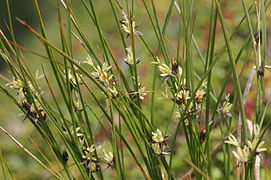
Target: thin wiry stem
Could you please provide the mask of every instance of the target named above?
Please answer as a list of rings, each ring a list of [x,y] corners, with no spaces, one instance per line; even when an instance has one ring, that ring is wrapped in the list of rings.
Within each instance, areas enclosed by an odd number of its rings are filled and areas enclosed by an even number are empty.
[[[0,125],[0,129],[14,142],[21,148],[36,161],[49,172],[55,177],[60,180],[64,179],[62,177],[58,175],[50,169],[44,164],[33,154],[18,141],[7,131],[1,126]]]

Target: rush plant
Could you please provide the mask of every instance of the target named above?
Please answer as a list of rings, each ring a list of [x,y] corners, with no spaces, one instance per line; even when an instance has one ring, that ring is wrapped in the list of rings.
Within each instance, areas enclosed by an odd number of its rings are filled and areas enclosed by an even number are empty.
[[[46,145],[46,150],[37,148],[39,153],[28,151],[30,144],[23,144],[2,126],[1,130],[44,169],[49,172],[52,179],[126,179],[171,180],[183,178],[202,179],[260,179],[261,172],[265,172],[261,167],[261,155],[267,151],[263,138],[268,131],[270,123],[267,117],[270,98],[265,92],[265,80],[270,67],[267,62],[267,17],[270,1],[266,0],[250,1],[241,0],[239,10],[240,17],[229,21],[225,17],[223,6],[226,1],[213,0],[209,1],[179,0],[158,1],[154,0],[109,0],[105,1],[83,0],[54,0],[57,26],[54,30],[54,34],[57,38],[52,40],[38,0],[33,0],[34,9],[39,27],[32,27],[22,19],[13,16],[11,10],[12,0],[6,0],[9,34],[4,34],[0,29],[0,55],[7,65],[9,71],[1,76],[5,83],[0,84],[0,89],[24,114],[23,123],[31,123]],[[13,28],[14,21],[18,22],[40,41],[43,48],[37,52],[34,48],[21,45],[16,39],[16,32]],[[245,107],[249,94],[253,91],[254,110],[249,120]],[[4,153],[1,153],[2,171],[5,179],[13,179],[12,174],[4,160]],[[202,14],[208,19],[204,25],[206,32],[204,36],[198,31]],[[197,3],[204,4],[210,13],[203,12]],[[242,40],[238,39],[240,33],[246,34]],[[161,12],[161,5],[166,7]],[[108,13],[104,14],[103,7]],[[36,61],[33,56],[41,60]]]

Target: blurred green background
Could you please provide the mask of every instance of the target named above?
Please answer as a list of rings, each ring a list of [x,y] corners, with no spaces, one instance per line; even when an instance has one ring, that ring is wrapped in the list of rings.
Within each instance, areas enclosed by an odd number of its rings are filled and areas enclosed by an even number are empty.
[[[19,116],[20,111],[7,97],[0,93],[0,124],[20,142],[26,146],[29,150],[39,157],[36,147],[31,144],[30,137],[41,150],[47,147],[40,136],[35,131],[35,129],[27,120],[23,122],[24,116]],[[50,175],[44,170],[3,133],[0,131],[0,148],[4,155],[6,161],[16,179],[25,180],[47,179]],[[117,33],[116,24],[113,23],[113,15],[110,9],[108,2],[103,0],[95,0],[96,9],[106,36],[109,37],[109,42],[113,51],[120,61],[124,58],[125,53],[120,45],[119,36]],[[208,24],[210,8],[210,4],[203,0],[198,0],[195,6],[196,17],[194,34],[199,43],[201,51],[205,54],[207,46],[208,34]],[[50,40],[59,46],[59,31],[57,25],[57,15],[56,4],[54,0],[41,0],[40,3],[45,21]],[[31,0],[11,0],[11,9],[14,17],[18,17],[26,22],[33,27],[37,29],[37,21],[35,18],[35,12]],[[243,10],[239,0],[228,0],[223,2],[223,12],[227,20],[227,25],[230,31],[237,26],[243,15]],[[96,32],[80,2],[81,1],[73,1],[73,9],[83,28],[93,44],[99,52],[99,42]],[[28,31],[13,18],[15,34],[19,44],[38,52],[45,53],[39,41]],[[136,1],[136,20],[140,25],[140,31],[143,32],[145,40],[151,45],[153,51],[157,50],[157,44],[153,30],[149,21],[146,17],[146,12],[141,9],[140,1]],[[138,43],[137,48],[138,53],[142,57],[144,65],[141,65],[139,70],[141,78],[147,89],[151,89],[152,74],[152,65],[150,65],[151,60],[142,46]],[[213,73],[216,78],[212,81],[218,91],[221,86],[227,70],[230,66],[226,55],[223,55],[220,62],[217,64]],[[162,95],[157,91],[156,117],[159,117],[158,126],[162,127],[169,119],[168,115],[172,109],[167,108],[168,101],[159,99]],[[177,43],[178,29],[178,16],[175,12],[172,17],[167,32],[167,37],[173,49]],[[232,41],[235,55],[248,33],[246,23],[244,23]],[[7,16],[7,9],[5,5],[5,0],[0,0],[0,29],[9,37],[9,32],[5,25],[8,21]],[[25,53],[26,58],[32,68],[41,70],[41,65],[49,66],[45,61],[29,53]],[[169,1],[160,1],[156,1],[159,20],[164,21],[167,9],[169,5]],[[86,54],[78,42],[75,41],[73,45],[75,52],[75,57],[80,60],[84,59]],[[249,97],[250,106],[246,105],[246,110],[249,118],[253,120],[253,106],[255,90],[252,87],[252,91]],[[268,152],[264,154],[263,167],[270,169],[271,156],[270,158],[271,142],[267,139]],[[185,170],[189,168],[185,162],[180,161],[174,164],[174,168],[181,173]],[[253,65],[250,60],[244,71],[244,76],[240,77],[244,80],[243,87]],[[1,58],[0,65],[1,74],[9,79],[12,79]],[[271,89],[270,72],[266,71],[266,94],[270,95]],[[220,49],[224,44],[222,34],[218,33],[216,49]],[[176,156],[182,159],[186,156],[186,148],[179,148]],[[214,158],[217,164],[221,164],[223,160],[219,152]],[[202,69],[198,57],[195,57],[197,64],[195,68],[199,73]],[[271,13],[267,10],[267,17],[268,27],[270,30],[270,23]],[[221,173],[218,169],[214,169],[215,177],[223,177]],[[264,172],[264,178],[271,178],[269,170]],[[149,113],[148,96],[145,105],[147,114]],[[0,83],[5,85],[6,81],[1,78]],[[267,57],[267,64],[270,64],[270,57]],[[174,131],[174,122],[171,127],[168,128]],[[184,139],[180,138],[179,143],[184,143]],[[232,88],[229,84],[228,91],[231,92]],[[217,32],[221,31],[219,24]],[[270,46],[268,46],[268,53],[270,53]],[[130,179],[137,179],[131,175]],[[268,112],[268,118],[270,118],[270,112]],[[42,86],[46,87],[44,81]],[[270,37],[267,41],[271,41]]]

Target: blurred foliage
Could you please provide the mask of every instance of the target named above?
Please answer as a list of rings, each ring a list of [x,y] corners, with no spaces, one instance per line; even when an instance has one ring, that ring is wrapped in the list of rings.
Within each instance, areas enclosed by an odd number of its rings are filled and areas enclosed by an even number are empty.
[[[34,129],[27,120],[23,121],[24,117],[17,115],[20,113],[19,109],[14,109],[14,105],[10,102],[8,98],[0,93],[0,123],[31,151],[38,155],[36,147],[28,145],[32,143],[29,141],[30,136],[41,150],[45,151],[46,145],[37,134]],[[39,166],[25,153],[16,145],[8,139],[6,135],[0,132],[0,147],[3,152],[6,161],[14,176],[20,180],[26,179],[30,180],[43,179],[48,178],[49,174]],[[98,9],[97,13],[101,20],[101,26],[104,30],[106,36],[115,37],[109,40],[114,52],[120,61],[124,58],[125,54],[119,44],[119,36],[116,32],[115,24],[111,23],[112,18],[107,18],[113,16],[108,4],[101,0],[94,1]],[[202,52],[206,52],[208,36],[209,4],[202,0],[194,4],[197,11],[195,35],[199,41]],[[56,11],[56,4],[51,0],[40,1],[50,39],[55,43],[59,43],[59,33],[57,28]],[[37,23],[31,0],[11,0],[13,16],[24,20],[30,25],[35,28]],[[244,14],[240,4],[241,2],[237,0],[229,0],[224,1],[223,12],[227,20],[228,25],[231,29],[236,26]],[[97,44],[96,48],[99,49],[100,42],[95,31],[94,31],[85,11],[79,1],[73,1],[75,14],[83,26],[83,29],[91,40],[94,45]],[[157,120],[161,126],[166,125],[168,121],[173,121],[177,119],[168,116],[171,112],[170,105],[171,103],[164,100],[162,95],[159,91],[156,96],[158,100],[155,108],[156,116],[161,120]],[[19,43],[36,51],[39,51],[41,47],[36,39],[21,25],[13,19],[15,23],[15,32]],[[140,25],[140,31],[144,32],[144,36],[153,49],[157,49],[152,28],[146,17],[146,13],[141,11],[138,7],[135,14],[137,15],[136,20]],[[142,52],[142,61],[145,65],[140,67],[140,73],[146,83],[146,88],[151,89],[152,66],[149,62],[150,57],[144,53],[143,47],[139,47],[138,52]],[[217,84],[217,88],[221,86],[230,63],[220,62],[215,66],[219,67],[214,70],[214,77],[213,84]],[[168,42],[172,44],[176,44],[178,31],[177,17],[173,17],[167,32]],[[8,30],[5,25],[7,18],[6,14],[5,0],[0,0],[0,28],[8,35]],[[244,23],[239,30],[236,37],[232,40],[235,47],[241,46],[239,42],[244,40],[247,35],[247,25]],[[26,59],[34,63],[29,63],[33,68],[41,70],[41,67],[38,62],[44,65],[43,60],[26,52]],[[167,8],[168,2],[160,0],[157,4],[158,15],[160,19],[165,16]],[[270,169],[271,158],[270,154],[271,150],[271,142],[267,140],[268,150],[263,159],[263,166]],[[179,161],[174,164],[174,170],[181,174],[189,169],[187,162]],[[74,40],[73,48],[77,49],[75,56],[78,59],[84,59],[86,55],[80,44]],[[271,77],[271,73],[267,71],[266,80],[266,93],[270,95],[271,91],[271,82],[267,79]],[[183,157],[180,159],[185,159],[184,155],[187,155],[187,148],[181,148],[177,150],[177,157]],[[98,129],[96,133],[97,138],[102,142],[106,135]],[[223,160],[218,152],[214,157],[216,164],[222,164]],[[264,179],[271,179],[271,171],[266,170],[262,172]],[[252,64],[244,70],[244,75],[242,78],[246,79],[252,67]],[[219,170],[214,169],[214,177],[224,177]],[[1,74],[8,75],[4,68],[1,59],[0,64]],[[255,98],[253,91],[255,91],[252,86],[252,92],[249,98],[249,102],[254,102]],[[253,105],[248,105],[246,109],[248,114],[253,112]],[[149,115],[150,107],[145,103],[145,112]],[[197,71],[203,71],[198,58],[198,64]],[[224,43],[218,43],[216,48],[219,49],[225,44]],[[132,173],[128,179],[137,179]],[[179,139],[178,143],[183,144],[185,139]],[[218,41],[222,40],[222,34],[217,37]],[[266,118],[271,118],[270,109]],[[229,86],[227,91],[231,92],[233,88]],[[271,18],[270,10],[266,16]],[[226,54],[219,58],[226,59]],[[170,132],[175,127],[168,127]],[[6,83],[1,78],[0,83]],[[236,55],[236,48],[234,48],[234,54]],[[267,63],[270,63],[270,59],[268,59]],[[253,115],[249,117],[253,120]],[[222,31],[219,27],[217,30]],[[246,62],[244,58],[242,62]],[[46,153],[50,153],[49,149]]]

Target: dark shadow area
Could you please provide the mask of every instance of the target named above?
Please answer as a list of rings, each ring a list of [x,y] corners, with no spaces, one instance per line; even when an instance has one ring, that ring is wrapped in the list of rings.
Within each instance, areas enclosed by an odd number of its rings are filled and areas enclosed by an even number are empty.
[[[9,0],[9,1],[11,12],[13,27],[14,31],[16,35],[15,37],[17,42],[19,43],[26,39],[29,34],[29,31],[18,22],[15,18],[16,17],[20,18],[21,19],[34,28],[37,27],[38,23],[36,19],[36,13],[33,5],[33,1],[29,0]],[[7,26],[9,25],[8,10],[7,4],[7,0],[0,0],[0,28],[8,39],[11,39],[10,31]],[[52,4],[40,1],[39,1],[41,8],[45,13],[47,18],[50,14],[53,11]],[[0,56],[0,72],[4,70],[5,68],[5,64],[2,58]]]

